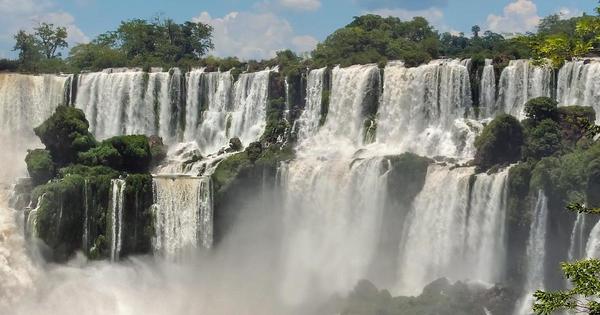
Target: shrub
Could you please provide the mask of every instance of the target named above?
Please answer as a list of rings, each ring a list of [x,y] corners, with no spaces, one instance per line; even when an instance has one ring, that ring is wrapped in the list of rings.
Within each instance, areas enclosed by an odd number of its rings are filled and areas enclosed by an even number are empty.
[[[555,100],[547,97],[540,97],[529,100],[525,105],[525,110],[526,117],[536,122],[540,122],[547,119],[550,119],[554,121],[558,121],[559,117],[558,104]]]
[[[526,124],[526,143],[523,155],[526,158],[540,159],[544,157],[553,155],[555,153],[560,151],[562,147],[562,138],[560,125],[556,122],[550,119],[546,119],[537,124]]]
[[[475,146],[477,150],[475,157],[475,161],[478,171],[486,171],[495,165],[507,163],[512,163],[518,161],[521,157],[522,146],[524,142],[523,137],[523,130],[519,121],[514,117],[507,115],[501,115],[497,117],[485,127],[480,136],[478,136],[475,142]]]
[[[32,180],[35,185],[39,185],[47,182],[55,176],[56,170],[55,166],[49,151],[41,149],[37,149],[28,151],[25,161],[27,165],[27,169]]]

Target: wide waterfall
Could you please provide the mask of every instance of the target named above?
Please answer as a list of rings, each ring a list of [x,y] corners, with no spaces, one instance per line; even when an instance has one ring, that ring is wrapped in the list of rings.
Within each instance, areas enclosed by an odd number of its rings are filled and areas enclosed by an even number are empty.
[[[123,134],[137,134],[158,135],[167,143],[176,143],[182,140],[190,142],[196,141],[204,154],[214,153],[227,144],[230,138],[239,137],[245,145],[257,140],[263,132],[265,125],[270,70],[241,74],[235,84],[230,72],[207,73],[202,69],[195,70],[183,75],[179,69],[174,68],[167,72],[159,71],[144,72],[139,69],[109,69],[102,72],[80,74],[77,79],[75,106],[83,110],[90,123],[90,128],[94,135],[101,139]]]
[[[112,187],[111,186],[110,213],[109,229],[110,233],[110,257],[112,261],[117,261],[119,258],[122,246],[123,238],[123,222],[124,202],[126,185],[125,180],[117,179],[111,181]]]
[[[383,91],[379,112],[379,117],[377,129],[377,142],[401,151],[410,151],[421,155],[430,156],[438,155],[464,157],[473,155],[472,143],[480,125],[474,121],[470,122],[462,119],[471,108],[471,95],[468,68],[458,60],[440,60],[415,68],[407,68],[401,63],[391,63],[386,66],[385,71]]]
[[[447,167],[434,165],[430,167],[425,185],[415,200],[411,211],[406,221],[399,270],[398,290],[405,294],[418,294],[423,287],[432,281],[444,276],[456,280],[469,280],[496,283],[502,279],[504,262],[506,251],[505,239],[506,191],[507,169],[495,175],[482,174],[477,176],[472,187],[470,179],[474,172],[472,168],[458,168],[453,170]]]
[[[543,191],[539,191],[533,214],[533,221],[530,230],[527,246],[527,255],[526,276],[524,290],[524,295],[519,302],[515,310],[515,315],[526,315],[531,313],[531,308],[533,301],[533,292],[538,289],[543,289],[545,285],[544,281],[546,250],[546,237],[548,221],[548,199]]]
[[[512,60],[502,73],[500,79],[498,90],[498,102],[497,106],[499,111],[505,113],[512,115],[520,119],[524,118],[524,104],[530,99],[543,96],[550,97],[553,95],[552,90],[554,78],[552,69],[547,66],[537,66],[528,60]]]
[[[211,182],[209,178],[177,177],[154,177],[153,183],[154,205],[154,215],[155,219],[154,226],[156,235],[153,241],[154,251],[170,259],[181,259],[190,254],[192,250],[200,247],[211,248],[213,240],[213,211]]]

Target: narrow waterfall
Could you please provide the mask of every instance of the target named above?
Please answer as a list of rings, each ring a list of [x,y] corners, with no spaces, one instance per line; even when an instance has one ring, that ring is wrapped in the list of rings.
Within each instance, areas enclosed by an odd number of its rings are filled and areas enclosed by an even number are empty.
[[[469,183],[474,172],[473,168],[458,168],[454,169],[444,166],[432,165],[429,170],[424,188],[415,200],[405,224],[405,233],[401,250],[399,273],[398,290],[404,294],[418,294],[426,284],[441,277],[448,277],[454,280],[474,280],[493,284],[502,279],[506,250],[505,238],[506,188],[508,169],[493,175],[482,174],[477,175],[471,188]]]
[[[282,168],[281,178],[286,197],[284,211],[283,262],[283,273],[281,294],[288,303],[300,303],[312,295],[342,293],[366,276],[367,270],[376,250],[383,212],[385,194],[386,170],[380,158],[374,158],[353,162],[349,160],[323,162],[317,159],[294,161]]]
[[[184,258],[189,254],[191,249],[200,247],[211,248],[213,241],[213,209],[212,190],[210,177],[203,178],[185,177],[173,177],[163,176],[154,178],[153,185],[154,204],[153,208],[155,219],[154,225],[155,235],[153,242],[154,251],[169,259],[176,260]]]
[[[87,253],[89,246],[89,229],[90,221],[89,223],[90,209],[90,202],[89,198],[90,193],[89,188],[89,179],[85,178],[84,181],[84,185],[83,189],[84,195],[84,213],[83,215],[84,219],[83,226],[82,245],[83,253]]]
[[[410,151],[421,155],[432,156],[439,155],[459,157],[472,155],[471,144],[474,139],[470,134],[474,132],[473,128],[479,125],[475,122],[470,123],[463,120],[465,113],[471,106],[471,96],[469,74],[466,66],[458,60],[437,60],[425,65],[414,68],[407,68],[401,63],[396,62],[388,64],[384,71],[384,82],[379,115],[377,134],[377,142],[388,146],[393,146],[395,150]]]
[[[496,106],[496,80],[494,66],[491,59],[486,59],[484,67],[481,78],[480,87],[480,112],[479,117],[493,117],[493,115],[496,111],[495,104]]]
[[[111,181],[111,198],[109,208],[110,206],[110,221],[109,225],[110,237],[110,253],[111,261],[119,261],[123,238],[123,219],[125,190],[126,186],[125,180],[115,179]]]
[[[307,83],[306,104],[303,112],[298,121],[299,128],[298,133],[298,143],[314,135],[317,131],[319,127],[321,116],[324,85],[324,79],[327,68],[320,68],[322,69],[311,70],[308,76]]]
[[[90,123],[90,129],[95,136],[101,139],[123,134],[156,134],[164,138],[167,142],[175,140],[178,128],[176,116],[179,114],[173,101],[178,99],[177,82],[181,80],[181,74],[177,69],[169,72],[144,72],[137,69],[123,70],[107,69],[102,72],[81,74],[78,79],[75,106],[83,110]]]
[[[43,201],[44,195],[43,195],[38,198],[36,205],[36,208],[28,208],[28,211],[26,211],[26,217],[25,219],[26,223],[24,229],[24,235],[28,238],[37,238],[37,231],[38,211]]]
[[[196,141],[204,154],[215,153],[229,141],[228,135],[229,131],[227,127],[231,125],[231,102],[233,83],[233,77],[230,72],[218,72],[206,73],[202,70],[196,70],[188,74],[187,91],[188,95],[186,109],[186,128],[184,140],[188,142]]]
[[[570,240],[570,244],[568,254],[568,260],[573,261],[581,258],[585,256],[585,249],[587,240],[585,234],[586,218],[586,214],[579,213],[575,222],[571,235]]]
[[[585,258],[596,258],[600,259],[600,222],[598,222],[593,228],[591,231],[586,243],[585,250]]]
[[[598,114],[600,111],[600,62],[594,60],[589,62],[585,61],[576,61],[566,62],[559,72],[557,83],[557,98],[560,104],[566,106],[575,105],[588,106],[592,106]],[[597,123],[600,123],[600,115],[597,115]]]
[[[548,66],[534,66],[530,60],[512,60],[509,64],[503,71],[501,75],[499,84],[497,106],[499,111],[512,115],[520,119],[524,119],[524,104],[530,99],[543,96],[552,97],[553,81],[553,70]]]
[[[263,132],[266,126],[266,118],[269,82],[271,70],[267,69],[259,72],[241,74],[235,83],[233,88],[232,105],[230,116],[230,121],[227,121],[225,127],[225,134],[227,139],[237,137],[241,140],[244,146],[259,139]]]
[[[548,200],[544,192],[540,190],[537,199],[533,215],[534,215],[528,239],[526,252],[527,256],[526,275],[525,283],[523,291],[525,295],[518,301],[515,311],[515,315],[524,315],[531,314],[533,299],[533,291],[544,288],[545,259],[546,257],[546,239],[548,215]]]

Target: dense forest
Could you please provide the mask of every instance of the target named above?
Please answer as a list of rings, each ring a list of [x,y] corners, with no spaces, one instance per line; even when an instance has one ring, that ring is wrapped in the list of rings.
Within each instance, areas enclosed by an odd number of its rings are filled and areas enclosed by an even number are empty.
[[[21,30],[14,36],[15,42],[14,50],[18,52],[17,60],[0,59],[0,70],[40,73],[95,71],[107,68],[123,67],[162,68],[179,67],[185,69],[200,67],[225,70],[236,69],[249,70],[278,65],[294,68],[313,68],[325,66],[376,63],[383,65],[391,60],[403,60],[407,66],[416,66],[437,58],[471,58],[476,62],[486,58],[494,60],[495,64],[501,64],[513,59],[533,58],[537,60],[549,60],[557,67],[570,58],[595,54],[599,47],[600,18],[592,14],[566,19],[557,14],[543,18],[540,22],[537,32],[508,37],[489,31],[483,31],[477,24],[472,27],[472,34],[454,34],[437,31],[424,17],[416,17],[409,21],[403,21],[395,17],[384,17],[369,14],[353,18],[352,22],[332,33],[311,52],[309,58],[301,58],[293,51],[280,51],[274,59],[242,61],[235,57],[220,58],[211,56],[213,28],[209,25],[189,21],[179,24],[168,18],[136,19],[121,22],[117,29],[101,34],[88,43],[78,44],[70,48],[67,58],[60,53],[69,49],[66,39],[68,34],[65,28],[42,22],[30,33]]]

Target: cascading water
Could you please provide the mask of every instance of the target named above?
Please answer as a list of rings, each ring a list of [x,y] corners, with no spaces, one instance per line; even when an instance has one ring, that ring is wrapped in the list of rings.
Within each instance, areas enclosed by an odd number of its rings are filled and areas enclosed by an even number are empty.
[[[110,235],[110,255],[111,261],[115,261],[119,260],[123,238],[123,219],[125,191],[126,185],[125,180],[117,179],[111,181],[111,198],[109,208],[110,206],[110,223],[109,227]]]
[[[546,257],[546,238],[548,218],[548,199],[543,191],[539,191],[533,215],[533,219],[526,250],[527,255],[526,276],[524,290],[525,295],[518,301],[515,311],[515,315],[524,315],[531,314],[533,299],[533,291],[544,288],[545,259]]]
[[[454,280],[474,280],[495,283],[502,279],[506,248],[505,241],[506,193],[507,169],[495,175],[480,174],[476,176],[472,187],[470,187],[470,179],[474,172],[473,168],[459,168],[453,169],[444,166],[432,165],[429,169],[425,185],[415,200],[411,211],[405,223],[406,230],[401,249],[399,272],[398,290],[405,294],[416,294],[427,284],[441,277],[449,277]]]
[[[23,161],[26,154],[26,150],[41,146],[40,141],[34,136],[33,129],[43,122],[54,110],[57,106],[65,104],[68,85],[71,76],[6,74],[0,72],[0,144],[3,148],[0,152],[0,160],[4,161],[5,165],[12,165],[16,167],[0,167],[0,180],[6,180],[25,175],[25,165]]]
[[[298,141],[300,142],[314,135],[318,130],[321,117],[323,92],[324,88],[324,79],[327,68],[323,68],[310,71],[307,81],[307,92],[305,109],[298,121],[299,130],[298,131]]]
[[[586,214],[579,213],[576,220],[574,224],[570,239],[570,244],[568,254],[568,260],[573,261],[582,258],[585,254],[586,238],[585,234],[586,218]]]
[[[497,107],[500,112],[506,113],[514,116],[520,119],[524,119],[524,106],[527,101],[533,98],[542,96],[551,97],[553,85],[553,70],[548,66],[534,66],[530,60],[512,60],[509,64],[503,71],[501,75],[498,90],[498,94]]]
[[[407,68],[401,63],[396,62],[388,64],[384,71],[384,80],[383,93],[380,106],[376,142],[401,151],[408,151],[427,156],[443,155],[455,157],[472,156],[472,144],[476,131],[480,128],[478,123],[474,121],[466,121],[462,118],[471,106],[471,96],[469,74],[466,66],[458,60],[438,60],[422,66],[413,68]]]
[[[479,102],[480,110],[480,117],[492,117],[496,110],[495,106],[496,104],[496,80],[494,66],[491,59],[486,59],[485,63],[481,77],[480,88],[480,98]]]
[[[587,106],[592,106],[598,114],[600,111],[600,62],[597,60],[589,61],[574,61],[566,62],[559,72],[557,83],[557,98],[560,104],[564,106],[576,105]],[[600,123],[600,115],[597,115],[597,123]]]
[[[153,242],[154,251],[164,256],[168,259],[175,260],[185,258],[192,250],[201,246],[208,249],[212,248],[213,236],[213,206],[211,182],[210,178],[178,177],[158,176],[153,179],[154,210],[155,222],[154,221],[155,235]]]

